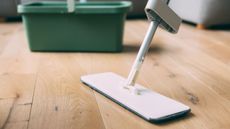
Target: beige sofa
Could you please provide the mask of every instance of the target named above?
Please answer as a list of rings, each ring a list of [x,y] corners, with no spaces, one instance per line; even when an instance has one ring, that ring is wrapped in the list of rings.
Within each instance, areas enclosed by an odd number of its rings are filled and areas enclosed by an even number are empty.
[[[183,20],[191,22],[197,24],[197,27],[200,28],[204,28],[215,25],[226,24],[230,24],[230,0],[171,0],[170,2],[170,6]]]

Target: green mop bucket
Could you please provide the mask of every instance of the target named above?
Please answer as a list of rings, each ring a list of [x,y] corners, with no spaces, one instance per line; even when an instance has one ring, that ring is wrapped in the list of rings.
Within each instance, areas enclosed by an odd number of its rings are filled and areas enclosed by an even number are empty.
[[[18,11],[21,15],[22,13],[23,23],[26,31],[27,37],[31,51],[76,51],[99,52],[118,52],[122,50],[124,24],[127,12],[129,11],[131,6],[131,2],[125,1],[119,2],[95,2],[75,3],[75,10],[69,14],[66,2],[35,2],[18,6]]]

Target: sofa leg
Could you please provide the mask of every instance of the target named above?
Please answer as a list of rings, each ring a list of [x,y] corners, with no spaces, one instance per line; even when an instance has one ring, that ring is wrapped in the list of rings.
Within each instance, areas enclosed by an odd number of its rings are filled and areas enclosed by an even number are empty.
[[[197,24],[196,27],[198,29],[206,29],[206,26],[203,24]]]

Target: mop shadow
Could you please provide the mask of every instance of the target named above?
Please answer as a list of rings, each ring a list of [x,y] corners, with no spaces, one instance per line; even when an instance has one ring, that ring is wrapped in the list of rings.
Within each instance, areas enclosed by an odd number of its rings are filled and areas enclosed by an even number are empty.
[[[124,45],[123,48],[123,53],[137,53],[140,48],[140,45]],[[162,46],[158,44],[153,44],[155,45],[151,45],[148,51],[148,53],[152,53],[159,54],[165,51],[166,51],[163,46]]]
[[[190,112],[186,114],[185,115],[176,117],[169,119],[156,122],[152,122],[150,123],[154,124],[158,126],[163,126],[161,127],[166,126],[167,126],[171,124],[179,123],[180,122],[185,121],[194,117],[196,117],[194,116],[196,115],[191,112]]]

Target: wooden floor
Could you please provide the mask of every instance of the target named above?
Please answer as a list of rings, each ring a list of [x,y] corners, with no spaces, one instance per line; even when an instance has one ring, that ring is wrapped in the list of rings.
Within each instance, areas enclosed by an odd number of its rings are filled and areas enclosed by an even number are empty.
[[[126,77],[147,29],[148,25],[147,21],[136,20],[138,21],[128,21],[126,24],[124,42],[124,52],[119,53],[34,53],[29,51],[23,27],[21,23],[0,23],[0,129],[162,129],[230,129],[230,30],[199,30],[192,26],[186,25],[182,25],[178,34],[173,35],[159,29],[153,42],[145,61],[138,80],[139,83],[155,91],[179,101],[191,107],[192,113],[186,117],[160,124],[154,124],[147,122],[126,110],[99,94],[93,91],[80,82],[80,76],[86,74],[111,71]]]

